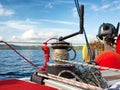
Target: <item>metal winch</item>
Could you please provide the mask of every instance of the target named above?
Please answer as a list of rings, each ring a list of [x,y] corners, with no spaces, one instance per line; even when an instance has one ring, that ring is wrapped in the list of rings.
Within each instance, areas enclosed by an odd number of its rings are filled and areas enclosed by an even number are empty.
[[[59,61],[60,60],[68,60],[66,61],[70,60],[74,60],[76,56],[76,54],[75,50],[74,50],[72,45],[70,43],[63,41],[59,41],[59,40],[56,42],[51,44],[53,45],[51,46],[53,50],[52,57],[52,58],[54,62],[55,63],[48,63],[47,66],[46,70],[47,72],[55,75],[59,75],[63,77],[69,78],[73,78],[73,76],[69,73],[66,72],[62,73],[61,72],[65,70],[67,70],[73,72],[75,71],[75,65],[72,64]],[[72,59],[70,59],[69,51],[70,51],[73,50],[75,55],[74,55]]]
[[[57,60],[74,60],[76,56],[76,53],[73,47],[70,43],[63,41],[58,41],[54,43],[52,43],[53,52],[52,55],[52,59],[53,59],[55,63],[60,64],[64,64],[61,62]],[[73,58],[70,59],[69,51],[72,50],[74,51],[74,55]]]

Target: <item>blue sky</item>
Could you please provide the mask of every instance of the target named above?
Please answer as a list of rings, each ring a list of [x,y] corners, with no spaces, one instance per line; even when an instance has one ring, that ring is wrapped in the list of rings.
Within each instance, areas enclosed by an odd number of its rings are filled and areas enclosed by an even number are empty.
[[[0,0],[0,40],[11,41],[26,41],[43,42],[43,41],[52,37],[56,37],[65,36],[78,31],[79,29],[79,18],[75,7],[74,0]],[[85,22],[84,27],[86,31],[89,40],[91,40],[95,39],[96,35],[97,35],[99,26],[104,22],[107,23],[111,23],[115,25],[115,27],[119,21],[120,23],[120,0],[79,0],[79,4],[84,4],[85,9],[84,24]],[[74,37],[73,36],[70,40],[69,38],[68,41],[73,42],[79,42],[77,43],[85,42],[84,37],[84,35],[79,35]]]

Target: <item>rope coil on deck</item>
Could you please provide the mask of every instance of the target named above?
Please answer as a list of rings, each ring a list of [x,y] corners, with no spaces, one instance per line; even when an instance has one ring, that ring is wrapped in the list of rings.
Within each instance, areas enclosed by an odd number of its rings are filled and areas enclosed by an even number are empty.
[[[65,83],[79,87],[84,89],[91,90],[105,90],[102,88],[98,87],[88,84],[86,84],[82,82],[74,81],[74,80],[61,77],[50,74],[46,75],[45,74],[37,73],[38,76],[40,76],[54,80],[55,80]]]
[[[112,68],[101,66],[91,64],[78,62],[75,62],[68,60],[69,61],[65,60],[56,59],[56,61],[59,61],[69,63],[78,65],[91,67],[94,68],[107,70],[116,72],[120,72],[120,70],[118,69]]]

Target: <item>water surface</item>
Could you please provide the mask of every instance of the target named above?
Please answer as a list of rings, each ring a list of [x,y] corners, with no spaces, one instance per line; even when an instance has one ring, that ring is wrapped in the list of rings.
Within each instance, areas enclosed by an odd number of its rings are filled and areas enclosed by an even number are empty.
[[[24,60],[13,51],[11,50],[0,50],[0,80],[3,79],[16,78],[20,78],[29,77],[36,71],[37,71],[36,69]],[[31,61],[36,65],[40,67],[42,67],[42,66],[44,62],[44,58],[43,51],[41,50],[18,50],[19,52]],[[75,61],[81,61],[81,51],[77,51],[77,56]],[[73,56],[73,52],[71,50],[70,55],[71,58]],[[53,62],[51,58],[50,57],[50,62]],[[50,55],[52,52],[51,50],[51,52]],[[50,56],[52,56],[51,54]]]

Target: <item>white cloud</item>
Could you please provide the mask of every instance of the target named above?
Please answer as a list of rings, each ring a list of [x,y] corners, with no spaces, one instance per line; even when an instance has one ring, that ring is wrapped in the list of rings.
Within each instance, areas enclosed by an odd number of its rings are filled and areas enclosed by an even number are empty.
[[[5,16],[10,16],[14,14],[14,11],[12,10],[8,10],[4,11],[4,13]]]
[[[51,23],[62,25],[60,24],[67,25],[73,25],[78,26],[79,24],[74,22],[66,21],[53,20],[43,19],[38,20],[34,21],[36,20],[30,20],[29,18],[25,20],[12,20],[8,21],[0,22],[1,25],[4,25],[5,28],[6,26],[9,30],[11,28],[12,29],[24,31],[28,30],[33,29],[39,30],[42,25],[53,24]]]
[[[73,25],[78,25],[78,23],[68,21],[64,21],[54,20],[42,19],[40,19],[40,23],[41,22],[54,23],[60,24]]]
[[[2,36],[0,36],[0,40],[3,40]]]
[[[16,35],[12,36],[11,40],[13,41],[17,41],[18,40],[18,36],[14,36]]]
[[[84,34],[79,34],[81,35],[78,35],[67,40],[65,40],[73,44],[74,45],[82,45],[86,43],[85,37]],[[96,39],[95,35],[88,34],[87,37],[87,38],[89,42],[95,40],[96,40]]]
[[[3,22],[5,23],[0,22],[2,25],[3,23],[5,27],[7,26],[6,30],[10,29],[9,30],[9,31],[14,29],[14,31],[11,37],[12,37],[11,39],[9,38],[10,39],[6,41],[14,41],[19,42],[17,41],[21,42],[25,41],[26,42],[31,42],[29,41],[38,42],[43,42],[48,39],[51,38],[56,37],[54,38],[59,38],[60,36],[64,36],[63,37],[71,34],[77,31],[75,31],[75,30],[71,28],[71,30],[69,27],[69,29],[65,27],[60,28],[54,27],[55,28],[46,27],[42,28],[44,27],[41,27],[41,22],[42,24],[45,23],[45,24],[54,23],[61,24],[78,26],[78,24],[73,22],[65,21],[48,20],[44,19],[45,20],[39,20],[35,21],[33,20],[28,19],[24,20],[12,21]],[[69,39],[66,40],[70,42],[81,43],[81,42],[83,43],[85,42],[84,37],[83,35],[80,35],[73,37]],[[16,35],[16,32],[17,34],[19,29],[19,33],[20,34]],[[91,38],[92,34],[91,36],[87,36],[90,38]],[[14,33],[15,31],[15,35]]]
[[[110,2],[109,0],[108,1],[106,0],[102,0],[102,5],[93,4],[89,3],[89,5],[90,5],[92,10],[97,11],[108,10],[106,11],[111,10],[113,11],[114,10],[120,10],[120,1],[118,0],[114,0]]]
[[[2,24],[9,28],[20,30],[28,30],[34,28],[37,24],[38,26],[38,22],[35,22],[28,19],[24,20],[12,20],[4,22],[0,22],[0,24]]]
[[[91,7],[91,9],[95,10],[93,11],[98,11],[106,9],[110,7],[110,4],[102,5],[103,6],[98,6],[93,4]]]
[[[63,37],[71,34],[71,33],[66,31],[66,29],[63,30],[65,30],[63,34],[63,32],[60,32],[60,30],[56,31],[58,29],[53,28],[55,29],[51,28],[53,29],[49,29],[49,31],[46,31],[47,27],[46,29],[44,29],[38,33],[34,30],[30,30],[26,31],[22,34],[18,36],[13,36],[11,40],[17,42],[17,41],[21,42],[25,42],[23,41],[28,42],[37,42],[42,43],[47,40],[51,38],[59,38],[60,36],[64,36]],[[84,34],[80,34],[80,35],[75,36],[65,40],[66,41],[72,43],[74,45],[82,45],[86,43],[85,39]],[[93,35],[87,34],[88,40],[90,41],[95,40],[95,35]],[[55,42],[53,41],[55,40],[51,41],[51,42]]]
[[[78,17],[77,9],[75,7],[72,9],[73,17],[77,18],[75,17]]]
[[[41,32],[38,34],[40,38],[46,38],[46,39],[50,38],[55,37],[55,34],[57,33],[53,32],[47,31],[49,32],[44,33],[46,32]]]
[[[113,8],[110,9],[112,10],[120,10],[120,1],[119,0],[117,1],[113,1]]]
[[[14,11],[10,9],[5,9],[0,3],[0,16],[10,16],[14,14]]]
[[[113,0],[113,4],[118,4],[119,6],[120,2],[119,0],[115,0],[114,2]]]
[[[115,8],[118,10],[120,10],[120,5]]]
[[[53,37],[58,37],[67,35],[74,31],[74,30],[69,28],[69,29],[65,27],[58,28],[56,27],[53,28],[48,26],[44,27],[42,26],[46,25],[50,25],[52,24],[53,26],[53,22],[55,24],[62,25],[60,24],[67,25],[72,25],[76,26],[77,25],[78,27],[78,24],[73,22],[65,21],[50,20],[44,19],[40,20],[42,19],[38,20],[30,20],[29,18],[25,20],[13,20],[1,22],[0,23],[2,30],[1,29],[2,34],[4,32],[10,33],[9,34],[10,39],[9,37],[8,39],[6,35],[5,38],[8,41],[12,41],[10,40],[15,41],[36,41],[43,42],[43,41]]]
[[[65,4],[73,4],[75,3],[71,0],[54,0],[55,2],[53,3]]]
[[[103,5],[100,9],[106,9],[110,7],[110,4],[105,4],[107,5]]]
[[[53,4],[52,3],[48,3],[45,7],[46,8],[53,8]]]
[[[31,30],[27,31],[23,33],[21,38],[27,40],[31,40],[35,38],[37,38],[37,36],[34,30]]]
[[[56,36],[55,32],[45,32],[44,30],[39,32],[38,34],[35,30],[30,30],[26,31],[22,34],[18,36],[15,35],[11,37],[13,38],[10,40],[15,41],[23,41],[30,42],[28,41],[39,42],[43,42],[48,39],[51,38],[56,37]]]

